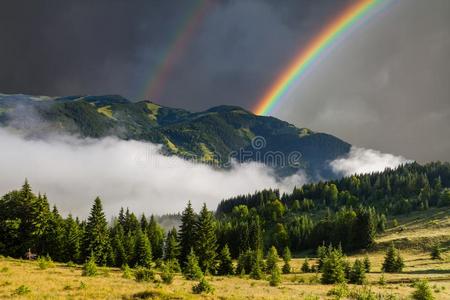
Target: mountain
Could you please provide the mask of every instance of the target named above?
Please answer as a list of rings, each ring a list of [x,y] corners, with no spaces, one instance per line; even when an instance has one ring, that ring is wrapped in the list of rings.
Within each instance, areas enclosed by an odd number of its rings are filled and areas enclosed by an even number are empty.
[[[200,112],[191,112],[186,110],[167,107],[148,101],[132,102],[119,95],[56,97],[0,94],[0,125],[13,127],[24,132],[30,137],[40,137],[57,132],[78,135],[82,137],[100,138],[108,136],[115,136],[121,139],[147,141],[164,145],[163,149],[164,153],[197,160],[225,168],[230,167],[230,156],[239,162],[252,161],[260,161],[274,168],[279,176],[294,174],[300,168],[306,171],[308,175],[314,178],[330,178],[334,176],[329,166],[328,162],[349,153],[351,145],[329,134],[314,132],[307,128],[299,128],[287,122],[272,117],[258,116],[240,107],[222,105]]]

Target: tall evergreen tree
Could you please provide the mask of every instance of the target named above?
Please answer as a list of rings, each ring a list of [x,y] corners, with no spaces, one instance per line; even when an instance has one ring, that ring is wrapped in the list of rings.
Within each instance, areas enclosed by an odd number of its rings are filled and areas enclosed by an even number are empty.
[[[215,222],[213,214],[208,210],[206,204],[204,204],[200,212],[199,217],[196,223],[195,230],[195,251],[199,259],[199,264],[201,268],[204,273],[208,273],[214,270],[214,266],[216,255],[217,245],[215,229]]]
[[[109,233],[106,220],[101,201],[97,196],[91,209],[90,215],[87,222],[84,237],[84,245],[85,257],[88,257],[92,252],[95,257],[96,262],[100,264],[106,264],[108,259],[109,243]]]
[[[138,266],[149,268],[151,267],[152,259],[152,251],[151,246],[146,233],[141,231],[142,230],[137,230],[135,259],[135,265]]]
[[[81,255],[80,251],[81,235],[78,223],[73,218],[70,213],[68,217],[65,221],[64,236],[65,236],[64,241],[63,254],[64,252],[64,261],[80,262],[80,255]]]
[[[218,274],[221,275],[230,275],[234,274],[234,269],[228,245],[226,244],[222,249],[219,256],[219,261]]]
[[[277,264],[279,259],[278,253],[275,247],[273,245],[269,250],[267,254],[266,265],[266,272],[270,274],[273,270]]]
[[[291,254],[290,249],[287,247],[286,246],[283,252],[283,258],[284,264],[282,270],[283,274],[288,274],[291,272],[291,268],[290,263],[292,257]]]
[[[155,218],[152,214],[150,221],[147,228],[147,234],[152,248],[153,256],[155,259],[159,259],[163,258],[164,242],[164,231],[161,226],[157,223]]]
[[[196,216],[190,201],[189,201],[185,209],[182,214],[181,222],[182,222],[179,233],[180,253],[180,262],[182,266],[187,262],[187,257],[194,246],[195,240],[194,231],[195,233]]]
[[[179,244],[177,238],[177,231],[175,227],[173,228],[168,233],[166,238],[165,247],[165,254],[164,256],[165,260],[174,260],[178,258],[179,256],[180,249]]]

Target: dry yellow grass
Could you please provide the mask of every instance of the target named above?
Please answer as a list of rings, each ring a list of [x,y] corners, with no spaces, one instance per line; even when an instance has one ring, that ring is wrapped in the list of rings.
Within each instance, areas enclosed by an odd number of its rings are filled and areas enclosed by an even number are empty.
[[[147,296],[157,299],[303,299],[313,295],[321,299],[332,299],[326,294],[334,286],[318,284],[318,275],[299,272],[303,259],[293,259],[291,264],[295,273],[282,276],[282,284],[278,287],[270,287],[266,280],[251,280],[246,277],[209,277],[207,278],[216,291],[211,295],[194,295],[191,288],[196,282],[188,281],[177,275],[171,286],[160,283],[139,283],[132,279],[122,278],[122,272],[116,268],[101,268],[97,277],[81,277],[81,266],[69,267],[64,264],[58,264],[53,268],[43,270],[39,269],[37,262],[4,258],[0,258],[0,298],[53,299],[133,299],[139,293],[147,292]],[[450,225],[448,211],[437,210],[428,214],[420,220],[414,215],[399,221],[403,229],[395,228],[390,230],[378,240],[380,246],[374,251],[369,253],[373,269],[368,275],[368,287],[375,293],[396,295],[400,299],[406,299],[412,292],[411,282],[420,279],[428,279],[437,299],[450,299],[450,259],[448,234]],[[423,249],[425,246],[403,249],[402,254],[406,265],[404,272],[396,274],[383,274],[386,285],[380,285],[379,280],[382,275],[381,268],[384,256],[384,245],[393,240],[397,242],[408,241],[403,247],[426,238],[431,236],[442,242],[444,250],[444,260],[430,260],[429,252]],[[22,285],[28,287],[30,292],[24,295],[17,295],[16,290]],[[350,261],[363,257],[364,253],[349,256]],[[348,285],[351,290],[361,289],[361,286]]]

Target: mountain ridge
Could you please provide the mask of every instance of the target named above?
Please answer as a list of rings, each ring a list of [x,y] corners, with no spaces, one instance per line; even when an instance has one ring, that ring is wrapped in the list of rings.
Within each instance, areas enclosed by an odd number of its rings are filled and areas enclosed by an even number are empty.
[[[164,145],[163,150],[167,155],[175,155],[188,159],[192,159],[226,168],[232,159],[242,162],[255,161],[262,162],[271,167],[282,177],[296,173],[301,168],[312,178],[333,178],[335,175],[329,166],[329,162],[349,153],[351,145],[332,135],[298,127],[285,121],[273,117],[259,116],[238,106],[224,105],[216,106],[200,112],[191,112],[185,109],[168,107],[146,100],[133,102],[119,95],[79,95],[56,97],[0,94],[0,126],[17,128],[32,136],[46,135],[53,132],[79,135],[80,137],[101,138],[113,135],[121,139],[145,141]],[[295,162],[289,160],[293,155],[297,155]]]

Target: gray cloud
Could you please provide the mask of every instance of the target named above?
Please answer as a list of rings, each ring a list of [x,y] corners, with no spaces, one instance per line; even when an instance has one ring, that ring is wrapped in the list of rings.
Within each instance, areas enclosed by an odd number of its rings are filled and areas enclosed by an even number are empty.
[[[349,38],[339,45],[293,90],[288,99],[275,115],[295,123],[306,125],[315,129],[330,132],[358,146],[377,149],[386,152],[400,154],[420,162],[435,160],[450,160],[450,69],[450,2],[445,0],[422,1],[410,0],[396,2],[384,12],[352,34]]]
[[[150,214],[172,213],[180,211],[184,208],[188,200],[192,201],[194,207],[198,210],[204,201],[210,209],[215,209],[220,200],[241,194],[245,194],[266,188],[279,188],[284,192],[291,191],[295,185],[299,186],[307,181],[302,172],[277,182],[271,170],[261,164],[252,163],[234,166],[230,171],[218,170],[206,165],[191,162],[175,157],[169,157],[159,154],[159,145],[133,141],[126,141],[109,138],[99,140],[83,139],[67,136],[53,136],[45,139],[33,140],[23,138],[17,132],[10,129],[0,129],[0,145],[1,149],[0,162],[2,178],[0,182],[0,195],[20,187],[26,177],[36,192],[47,193],[51,203],[56,204],[64,214],[71,212],[79,216],[86,216],[96,196],[100,196],[104,203],[105,212],[109,215],[117,214],[121,206],[127,207],[136,212]]]

